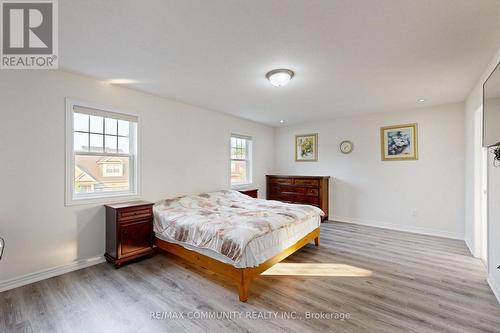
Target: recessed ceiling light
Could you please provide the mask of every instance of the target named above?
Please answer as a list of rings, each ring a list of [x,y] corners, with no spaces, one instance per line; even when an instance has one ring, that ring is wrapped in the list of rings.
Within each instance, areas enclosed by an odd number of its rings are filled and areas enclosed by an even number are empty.
[[[288,84],[293,77],[294,76],[294,72],[288,69],[276,69],[271,71],[266,74],[266,78],[270,81],[271,84],[277,87],[286,86],[284,85]]]
[[[422,103],[426,101],[425,99],[419,99],[418,102]]]
[[[118,84],[116,85],[125,84],[131,84],[136,82],[135,80],[119,78],[120,79],[111,79],[107,81],[108,83],[113,84]]]
[[[280,120],[280,123],[283,124],[284,122],[284,120]]]

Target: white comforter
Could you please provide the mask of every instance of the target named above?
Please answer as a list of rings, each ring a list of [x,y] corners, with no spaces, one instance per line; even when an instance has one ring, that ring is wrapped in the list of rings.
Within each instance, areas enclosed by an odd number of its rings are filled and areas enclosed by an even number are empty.
[[[288,204],[280,202],[252,198],[236,191],[225,190],[197,195],[186,196],[162,201],[154,206],[155,221],[154,228],[156,233],[175,240],[179,243],[212,250],[234,261],[240,259],[246,247],[252,240],[283,228],[291,228],[316,217],[325,215],[320,209],[312,206]]]

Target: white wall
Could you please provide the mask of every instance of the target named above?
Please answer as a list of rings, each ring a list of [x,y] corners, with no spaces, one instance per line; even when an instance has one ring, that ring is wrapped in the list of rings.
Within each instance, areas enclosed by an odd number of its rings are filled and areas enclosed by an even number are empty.
[[[476,237],[474,221],[475,221],[478,208],[475,200],[477,183],[475,181],[476,173],[478,172],[475,163],[475,157],[477,154],[477,149],[479,148],[475,139],[475,111],[482,105],[471,105],[470,99],[465,102],[465,185],[465,241],[467,244],[473,255],[477,256],[478,250],[476,246],[475,236]]]
[[[74,74],[52,71],[3,71],[0,75],[0,182],[0,236],[6,239],[6,249],[0,264],[0,287],[8,280],[39,271],[70,264],[103,255],[105,243],[104,210],[102,205],[64,207],[64,137],[65,97],[107,105],[123,111],[135,111],[139,113],[142,136],[140,147],[142,155],[142,199],[154,201],[171,196],[228,188],[229,179],[229,136],[231,132],[250,135],[254,137],[254,180],[261,193],[265,194],[265,174],[273,172],[274,150],[274,129],[263,125],[112,85]]]
[[[397,113],[384,113],[325,121],[281,128],[276,130],[276,172],[286,174],[311,175],[327,175],[332,176],[330,196],[330,219],[432,234],[464,239],[464,161],[464,104],[454,104],[436,107],[423,108]],[[419,161],[381,161],[380,142],[380,126],[419,123]],[[319,132],[319,162],[294,162],[294,135],[299,134]],[[354,151],[347,156],[339,152],[338,145],[344,138],[354,142]],[[415,211],[417,216],[411,214]]]
[[[500,301],[500,272],[497,268],[500,264],[500,207],[498,204],[500,201],[500,168],[493,167],[492,155],[490,154],[488,164],[488,276],[488,280],[499,301]],[[499,50],[470,94],[466,101],[466,141],[470,143],[473,138],[471,131],[474,125],[472,121],[475,110],[482,107],[482,85],[493,70],[500,60],[500,50]],[[466,161],[467,165],[466,182],[468,185],[466,189],[466,199],[467,207],[473,207],[474,197],[472,188],[474,185],[474,168],[472,167],[474,162],[474,151],[480,147],[469,147],[466,151]],[[475,249],[474,239],[476,239],[474,220],[473,215],[469,213],[466,220],[467,239],[471,242],[470,246]]]

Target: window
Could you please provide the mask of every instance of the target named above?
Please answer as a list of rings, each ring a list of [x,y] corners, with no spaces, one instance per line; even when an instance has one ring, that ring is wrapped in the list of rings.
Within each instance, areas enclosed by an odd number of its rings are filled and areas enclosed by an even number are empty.
[[[67,154],[67,175],[66,204],[78,202],[83,200],[90,201],[111,197],[137,195],[138,182],[137,177],[137,130],[138,120],[136,116],[119,113],[102,108],[67,100],[66,138]]]
[[[246,185],[252,184],[252,141],[251,137],[242,136],[233,134],[231,137],[231,186],[236,187]]]

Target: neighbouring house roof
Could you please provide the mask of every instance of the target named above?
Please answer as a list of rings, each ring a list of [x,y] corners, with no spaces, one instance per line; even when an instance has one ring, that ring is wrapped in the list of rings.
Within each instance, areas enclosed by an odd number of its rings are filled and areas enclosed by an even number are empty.
[[[88,173],[85,171],[83,171],[81,167],[77,165],[75,168],[75,180],[76,182],[95,183],[93,184],[98,183],[98,181]]]
[[[75,179],[79,178],[81,182],[92,182],[95,184],[100,184],[105,187],[122,186],[128,183],[129,177],[129,166],[126,158],[116,157],[104,157],[81,155],[77,155],[75,162]],[[123,164],[123,176],[104,177],[103,172],[103,166],[106,164]]]

